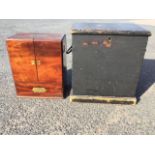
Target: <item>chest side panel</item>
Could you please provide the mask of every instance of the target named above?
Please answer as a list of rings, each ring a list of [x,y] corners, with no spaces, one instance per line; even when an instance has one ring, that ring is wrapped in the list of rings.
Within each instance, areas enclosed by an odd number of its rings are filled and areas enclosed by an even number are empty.
[[[34,39],[35,49],[36,59],[37,63],[38,77],[40,83],[51,83],[54,85],[55,89],[55,90],[60,89],[62,90],[62,72],[63,70],[62,65],[63,67],[62,60],[62,54],[61,41],[59,44],[60,44],[59,48],[53,48],[54,44],[53,46],[54,43],[50,41],[35,41]],[[60,94],[62,92],[61,90]],[[57,44],[58,46],[58,43],[56,43]]]
[[[73,91],[74,94],[83,95],[90,95],[113,96],[118,96],[122,97],[123,96],[129,97],[135,95],[136,88],[140,72],[141,65],[143,61],[143,58],[145,51],[147,41],[147,37],[129,36],[120,36],[92,35],[73,35],[73,75],[72,79]],[[104,40],[110,37],[111,39],[111,46],[104,45]]]
[[[35,61],[34,48],[33,44],[33,40],[32,39],[26,40],[18,40],[14,39],[16,40],[7,40],[7,46],[10,59],[11,66],[13,74],[14,80],[17,82],[35,82],[37,81],[37,77]]]

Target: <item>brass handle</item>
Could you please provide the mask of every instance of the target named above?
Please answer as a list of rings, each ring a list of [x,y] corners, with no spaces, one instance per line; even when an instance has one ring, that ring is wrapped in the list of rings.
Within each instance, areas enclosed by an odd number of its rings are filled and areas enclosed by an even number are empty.
[[[42,87],[33,87],[32,91],[35,93],[44,93],[48,91],[44,88]]]

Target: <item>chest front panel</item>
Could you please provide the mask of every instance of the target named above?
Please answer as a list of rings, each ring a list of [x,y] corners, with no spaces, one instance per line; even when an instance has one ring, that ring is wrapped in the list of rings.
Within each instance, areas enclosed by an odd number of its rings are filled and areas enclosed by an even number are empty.
[[[36,82],[37,80],[37,72],[36,68],[35,59],[34,48],[33,41],[32,39],[30,40],[8,40],[7,42],[7,46],[8,48],[11,65],[12,70],[14,79],[17,82]]]
[[[77,35],[73,35],[73,73],[72,80],[73,94],[84,95],[89,95],[112,96],[117,96],[119,97],[124,96],[129,97],[135,95],[136,88],[140,72],[140,70],[143,59],[144,54],[146,49],[147,37],[139,36],[134,36],[108,35],[81,35],[75,34]]]

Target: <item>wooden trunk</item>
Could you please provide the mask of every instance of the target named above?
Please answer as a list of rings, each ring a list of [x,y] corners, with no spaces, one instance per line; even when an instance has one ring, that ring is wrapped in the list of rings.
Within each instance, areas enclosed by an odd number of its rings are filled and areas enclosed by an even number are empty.
[[[65,55],[66,39],[65,35],[57,34],[47,34],[43,33],[39,34],[35,33],[22,33],[9,37],[7,40],[7,46],[10,59],[10,62],[15,83],[17,95],[22,96],[28,96],[51,97],[64,97],[64,74],[66,69],[66,65],[64,63]]]
[[[121,24],[111,23],[106,24],[90,23],[82,23],[80,24],[75,24],[73,27],[72,38],[73,36],[73,63],[72,86],[72,92],[71,101],[91,102],[100,102],[123,103],[127,103],[131,104],[136,102],[136,98],[135,94],[140,73],[142,63],[147,44],[148,36],[152,34],[148,31],[136,25],[132,24],[119,23]]]

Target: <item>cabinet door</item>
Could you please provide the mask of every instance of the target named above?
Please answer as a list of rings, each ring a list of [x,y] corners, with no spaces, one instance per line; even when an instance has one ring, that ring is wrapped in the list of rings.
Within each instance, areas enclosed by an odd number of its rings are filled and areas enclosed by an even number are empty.
[[[8,39],[7,42],[8,51],[10,59],[11,66],[13,74],[14,80],[17,82],[37,82],[37,73],[35,59],[34,50],[33,39],[22,40],[18,39]]]
[[[34,41],[35,47],[36,60],[37,64],[38,76],[39,82],[42,82],[49,83],[49,82],[54,85],[60,87],[62,86],[62,58],[61,41],[60,43],[58,42],[54,44],[53,42],[49,41],[38,41],[36,40]],[[53,47],[57,47],[58,48],[53,48]]]

